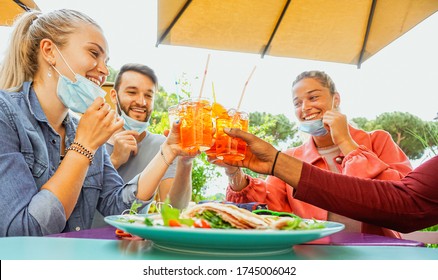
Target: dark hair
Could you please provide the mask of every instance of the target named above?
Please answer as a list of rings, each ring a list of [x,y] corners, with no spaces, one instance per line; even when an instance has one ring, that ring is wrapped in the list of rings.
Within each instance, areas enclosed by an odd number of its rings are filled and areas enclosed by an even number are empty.
[[[322,71],[312,70],[314,71],[305,71],[298,75],[292,85],[292,87],[300,81],[306,78],[312,78],[318,80],[324,87],[328,88],[330,92],[332,95],[337,92],[336,87],[333,81],[330,77],[329,75]]]
[[[114,85],[115,90],[118,91],[120,86],[121,80],[124,73],[128,71],[133,71],[148,77],[152,80],[156,87],[158,87],[158,80],[156,75],[154,71],[149,67],[145,65],[136,63],[129,63],[122,66],[116,77]]]

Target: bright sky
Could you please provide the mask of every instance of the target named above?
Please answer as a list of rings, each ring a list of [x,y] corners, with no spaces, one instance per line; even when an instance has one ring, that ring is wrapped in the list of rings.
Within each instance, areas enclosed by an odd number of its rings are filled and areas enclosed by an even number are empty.
[[[435,35],[438,28],[438,13],[430,17],[362,64],[361,70],[352,65],[266,56],[262,60],[259,55],[214,51],[183,47],[161,45],[156,49],[157,4],[155,0],[126,0],[122,1],[86,0],[34,0],[43,11],[64,8],[76,9],[89,15],[102,26],[110,46],[110,66],[118,70],[126,62],[137,62],[146,64],[155,69],[161,85],[169,92],[176,92],[175,79],[181,77],[183,72],[192,84],[193,92],[198,95],[208,53],[212,54],[203,95],[211,97],[211,83],[214,82],[218,101],[227,106],[236,106],[245,83],[253,67],[258,66],[247,87],[243,102],[243,108],[249,111],[263,111],[275,114],[284,114],[292,120],[296,120],[292,111],[291,84],[295,77],[303,71],[316,69],[326,71],[333,79],[341,95],[341,109],[349,118],[358,117],[374,118],[381,113],[395,111],[408,112],[430,122],[438,113],[438,94],[436,85],[438,78],[438,40]],[[0,27],[0,59],[2,59],[11,28],[7,27]]]

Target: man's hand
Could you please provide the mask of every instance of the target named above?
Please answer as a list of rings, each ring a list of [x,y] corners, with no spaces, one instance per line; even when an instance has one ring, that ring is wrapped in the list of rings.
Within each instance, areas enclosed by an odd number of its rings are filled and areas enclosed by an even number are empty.
[[[240,161],[233,161],[225,160],[223,161],[225,164],[242,167],[246,167],[255,172],[263,174],[271,174],[273,162],[274,162],[277,151],[272,145],[257,137],[251,134],[235,128],[225,128],[224,131],[230,136],[239,138],[246,142],[248,146],[246,151],[245,158]]]
[[[135,131],[129,130],[124,130],[113,135],[113,143],[114,141],[113,147],[114,145],[113,151],[111,155],[111,160],[115,168],[118,169],[122,165],[127,162],[131,154],[136,155],[138,150],[137,144],[137,140],[139,137],[139,133]]]

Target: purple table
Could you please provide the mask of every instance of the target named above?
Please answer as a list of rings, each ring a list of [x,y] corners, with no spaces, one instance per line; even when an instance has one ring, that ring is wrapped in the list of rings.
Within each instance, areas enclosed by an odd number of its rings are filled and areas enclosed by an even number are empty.
[[[351,232],[342,232],[342,231],[306,244],[325,245],[361,246],[402,246],[421,247],[425,245],[421,242],[387,237],[376,235]],[[47,237],[81,238],[96,239],[118,240],[122,240],[115,235],[115,228],[111,226],[107,226],[107,227],[64,233],[50,235]]]

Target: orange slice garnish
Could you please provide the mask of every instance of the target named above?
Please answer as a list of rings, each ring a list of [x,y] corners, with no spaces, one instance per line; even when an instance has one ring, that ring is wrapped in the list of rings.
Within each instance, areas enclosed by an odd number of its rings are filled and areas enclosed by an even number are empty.
[[[218,103],[214,102],[212,105],[212,112],[213,118],[222,117],[226,117],[228,115],[227,111],[225,107]]]

